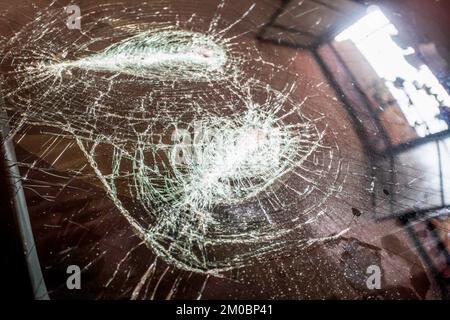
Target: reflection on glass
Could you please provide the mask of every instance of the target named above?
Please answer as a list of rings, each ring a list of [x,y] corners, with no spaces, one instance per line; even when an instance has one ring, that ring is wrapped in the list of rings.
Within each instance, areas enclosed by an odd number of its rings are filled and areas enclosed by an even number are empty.
[[[364,56],[379,76],[385,80],[386,86],[399,105],[408,122],[416,131],[418,135],[422,137],[448,129],[448,124],[442,117],[441,110],[450,104],[450,97],[428,66],[423,64],[417,68],[410,64],[406,57],[415,54],[415,50],[411,47],[403,50],[391,37],[398,35],[398,31],[395,27],[377,6],[369,7],[365,16],[346,29],[334,39],[339,42],[350,39]]]

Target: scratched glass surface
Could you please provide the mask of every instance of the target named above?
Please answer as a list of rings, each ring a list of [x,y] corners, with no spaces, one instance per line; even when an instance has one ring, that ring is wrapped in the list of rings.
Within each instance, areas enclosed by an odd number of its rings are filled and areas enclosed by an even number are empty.
[[[448,297],[449,271],[449,131],[450,116],[448,39],[426,29],[426,16],[410,2],[411,9],[397,1],[166,1],[78,1],[71,2],[47,1],[1,1],[1,47],[2,99],[10,132],[5,139],[13,141],[45,282],[51,299],[210,299],[214,298],[335,299],[439,299]],[[67,267],[74,264],[81,267],[81,290],[70,290],[66,287]],[[80,28],[70,28],[67,23],[71,13],[65,9],[68,4],[80,6]],[[374,289],[367,285],[369,267],[378,266],[381,271],[381,287]],[[449,17],[439,1],[422,7]],[[411,11],[424,19],[409,20]]]

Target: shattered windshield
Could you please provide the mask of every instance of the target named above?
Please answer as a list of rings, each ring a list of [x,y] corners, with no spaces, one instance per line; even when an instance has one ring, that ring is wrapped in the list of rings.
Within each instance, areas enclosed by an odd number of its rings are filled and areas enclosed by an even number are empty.
[[[448,295],[449,263],[449,140],[449,83],[443,80],[448,61],[436,66],[426,61],[428,47],[397,45],[408,35],[389,14],[398,9],[361,1],[182,1],[158,0],[149,2],[89,1],[79,0],[64,4],[54,1],[7,1],[1,15],[1,85],[3,142],[13,146],[14,154],[6,163],[19,171],[13,176],[15,191],[24,193],[43,281],[36,285],[37,298],[140,299],[364,299],[369,297],[439,299]],[[81,272],[81,290],[68,287],[68,267]],[[367,282],[372,272],[381,273],[380,284]]]

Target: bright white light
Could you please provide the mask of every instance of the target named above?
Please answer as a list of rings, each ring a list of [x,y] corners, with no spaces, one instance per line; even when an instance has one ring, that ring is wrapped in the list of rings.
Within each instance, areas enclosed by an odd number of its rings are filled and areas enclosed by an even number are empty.
[[[403,49],[391,38],[399,32],[377,6],[370,6],[366,15],[336,37],[335,40],[339,42],[346,40],[351,40],[371,65],[379,77],[393,82],[397,77],[405,80],[405,89],[399,89],[387,81],[386,86],[397,101],[409,124],[415,128],[419,137],[442,131],[448,128],[446,123],[436,118],[439,113],[439,103],[434,97],[426,93],[421,87],[425,85],[430,88],[432,93],[437,95],[437,98],[445,104],[450,106],[450,97],[431,71],[426,65],[421,65],[418,70],[405,59],[405,55],[414,54],[414,48]],[[415,82],[418,86],[413,85]]]

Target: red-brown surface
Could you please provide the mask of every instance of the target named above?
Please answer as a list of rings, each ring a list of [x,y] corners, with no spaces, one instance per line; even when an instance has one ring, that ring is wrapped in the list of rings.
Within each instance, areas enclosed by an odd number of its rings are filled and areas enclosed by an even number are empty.
[[[30,215],[45,281],[52,299],[86,298],[91,299],[249,299],[359,299],[376,298],[399,299],[440,299],[446,291],[433,269],[421,255],[420,243],[426,243],[425,253],[436,247],[436,239],[412,230],[422,222],[407,225],[390,215],[400,215],[417,207],[421,209],[448,204],[448,198],[440,196],[450,186],[439,184],[439,174],[445,178],[450,172],[447,164],[437,169],[437,157],[444,159],[450,155],[448,140],[443,142],[440,155],[428,150],[429,159],[425,160],[414,149],[399,156],[378,155],[367,149],[369,145],[378,151],[385,149],[379,130],[370,118],[372,113],[362,110],[367,118],[355,118],[314,54],[310,51],[257,40],[258,32],[276,11],[279,2],[256,1],[256,10],[250,12],[231,35],[246,34],[237,38],[243,45],[238,49],[245,53],[246,47],[254,46],[266,60],[278,66],[277,74],[265,66],[255,71],[256,75],[278,89],[295,83],[296,88],[290,98],[296,103],[306,100],[302,108],[303,115],[313,118],[327,130],[322,144],[334,150],[346,169],[342,171],[340,189],[317,208],[324,213],[321,221],[289,235],[285,241],[328,235],[349,228],[341,237],[304,249],[294,248],[260,257],[247,266],[226,272],[219,277],[180,269],[160,258],[135,232],[106,191],[72,137],[39,121],[21,128],[14,138]],[[433,6],[419,5],[424,1],[407,1],[416,11],[418,21],[411,28],[424,32],[421,36],[448,49],[450,45],[440,33],[431,32],[432,28],[445,28],[444,22],[421,25],[430,15],[437,21],[449,21],[447,16]],[[1,1],[0,6],[8,8],[8,13],[0,23],[0,30],[6,38],[11,37],[29,21],[33,21],[35,10],[24,1],[22,5],[12,6],[10,1]],[[217,7],[217,1],[165,1],[187,19],[193,11],[208,24]],[[228,25],[243,15],[255,1],[239,1],[222,8],[221,19]],[[82,290],[66,289],[66,267],[78,264],[82,270]],[[371,290],[365,285],[367,268],[372,265],[380,266],[382,273],[382,289]],[[128,184],[118,187],[124,206],[135,214],[144,216],[144,210],[127,193]],[[107,145],[97,152],[97,166],[106,170],[111,167],[113,153]],[[113,92],[111,101],[118,101],[111,113],[119,114],[127,110],[126,97]],[[80,1],[76,2],[83,9],[94,8],[92,19],[97,19],[94,9],[102,3],[114,3],[114,1]],[[444,220],[437,224],[442,238],[448,244],[448,229]],[[120,21],[105,21],[97,27],[102,30],[113,30]],[[88,100],[97,98],[96,88],[90,88],[79,96]],[[285,212],[293,218],[307,205],[301,203]],[[310,170],[326,156],[318,154],[305,165]],[[336,63],[331,70],[341,82],[346,76]],[[330,183],[326,176],[314,178],[317,186],[325,188]],[[107,130],[128,132],[122,123],[116,123]],[[292,186],[300,190],[307,186],[306,182],[292,179]],[[369,136],[362,137],[357,126],[368,128]],[[447,272],[440,259],[437,263],[445,278]],[[307,199],[310,203],[321,200],[320,194]],[[140,1],[129,1],[126,6],[139,7]],[[3,64],[2,73],[7,77],[10,66]],[[155,20],[181,19],[156,15]],[[148,90],[130,87],[126,93]],[[39,0],[36,7],[43,8],[48,2]],[[349,99],[358,106],[358,97]],[[249,61],[249,69],[258,63]],[[54,6],[63,9],[63,2]],[[150,23],[155,21],[139,21],[135,23]],[[56,39],[54,45],[65,41]],[[212,103],[208,110],[215,110]],[[31,92],[37,96],[43,92]],[[126,13],[129,20],[132,13]]]

